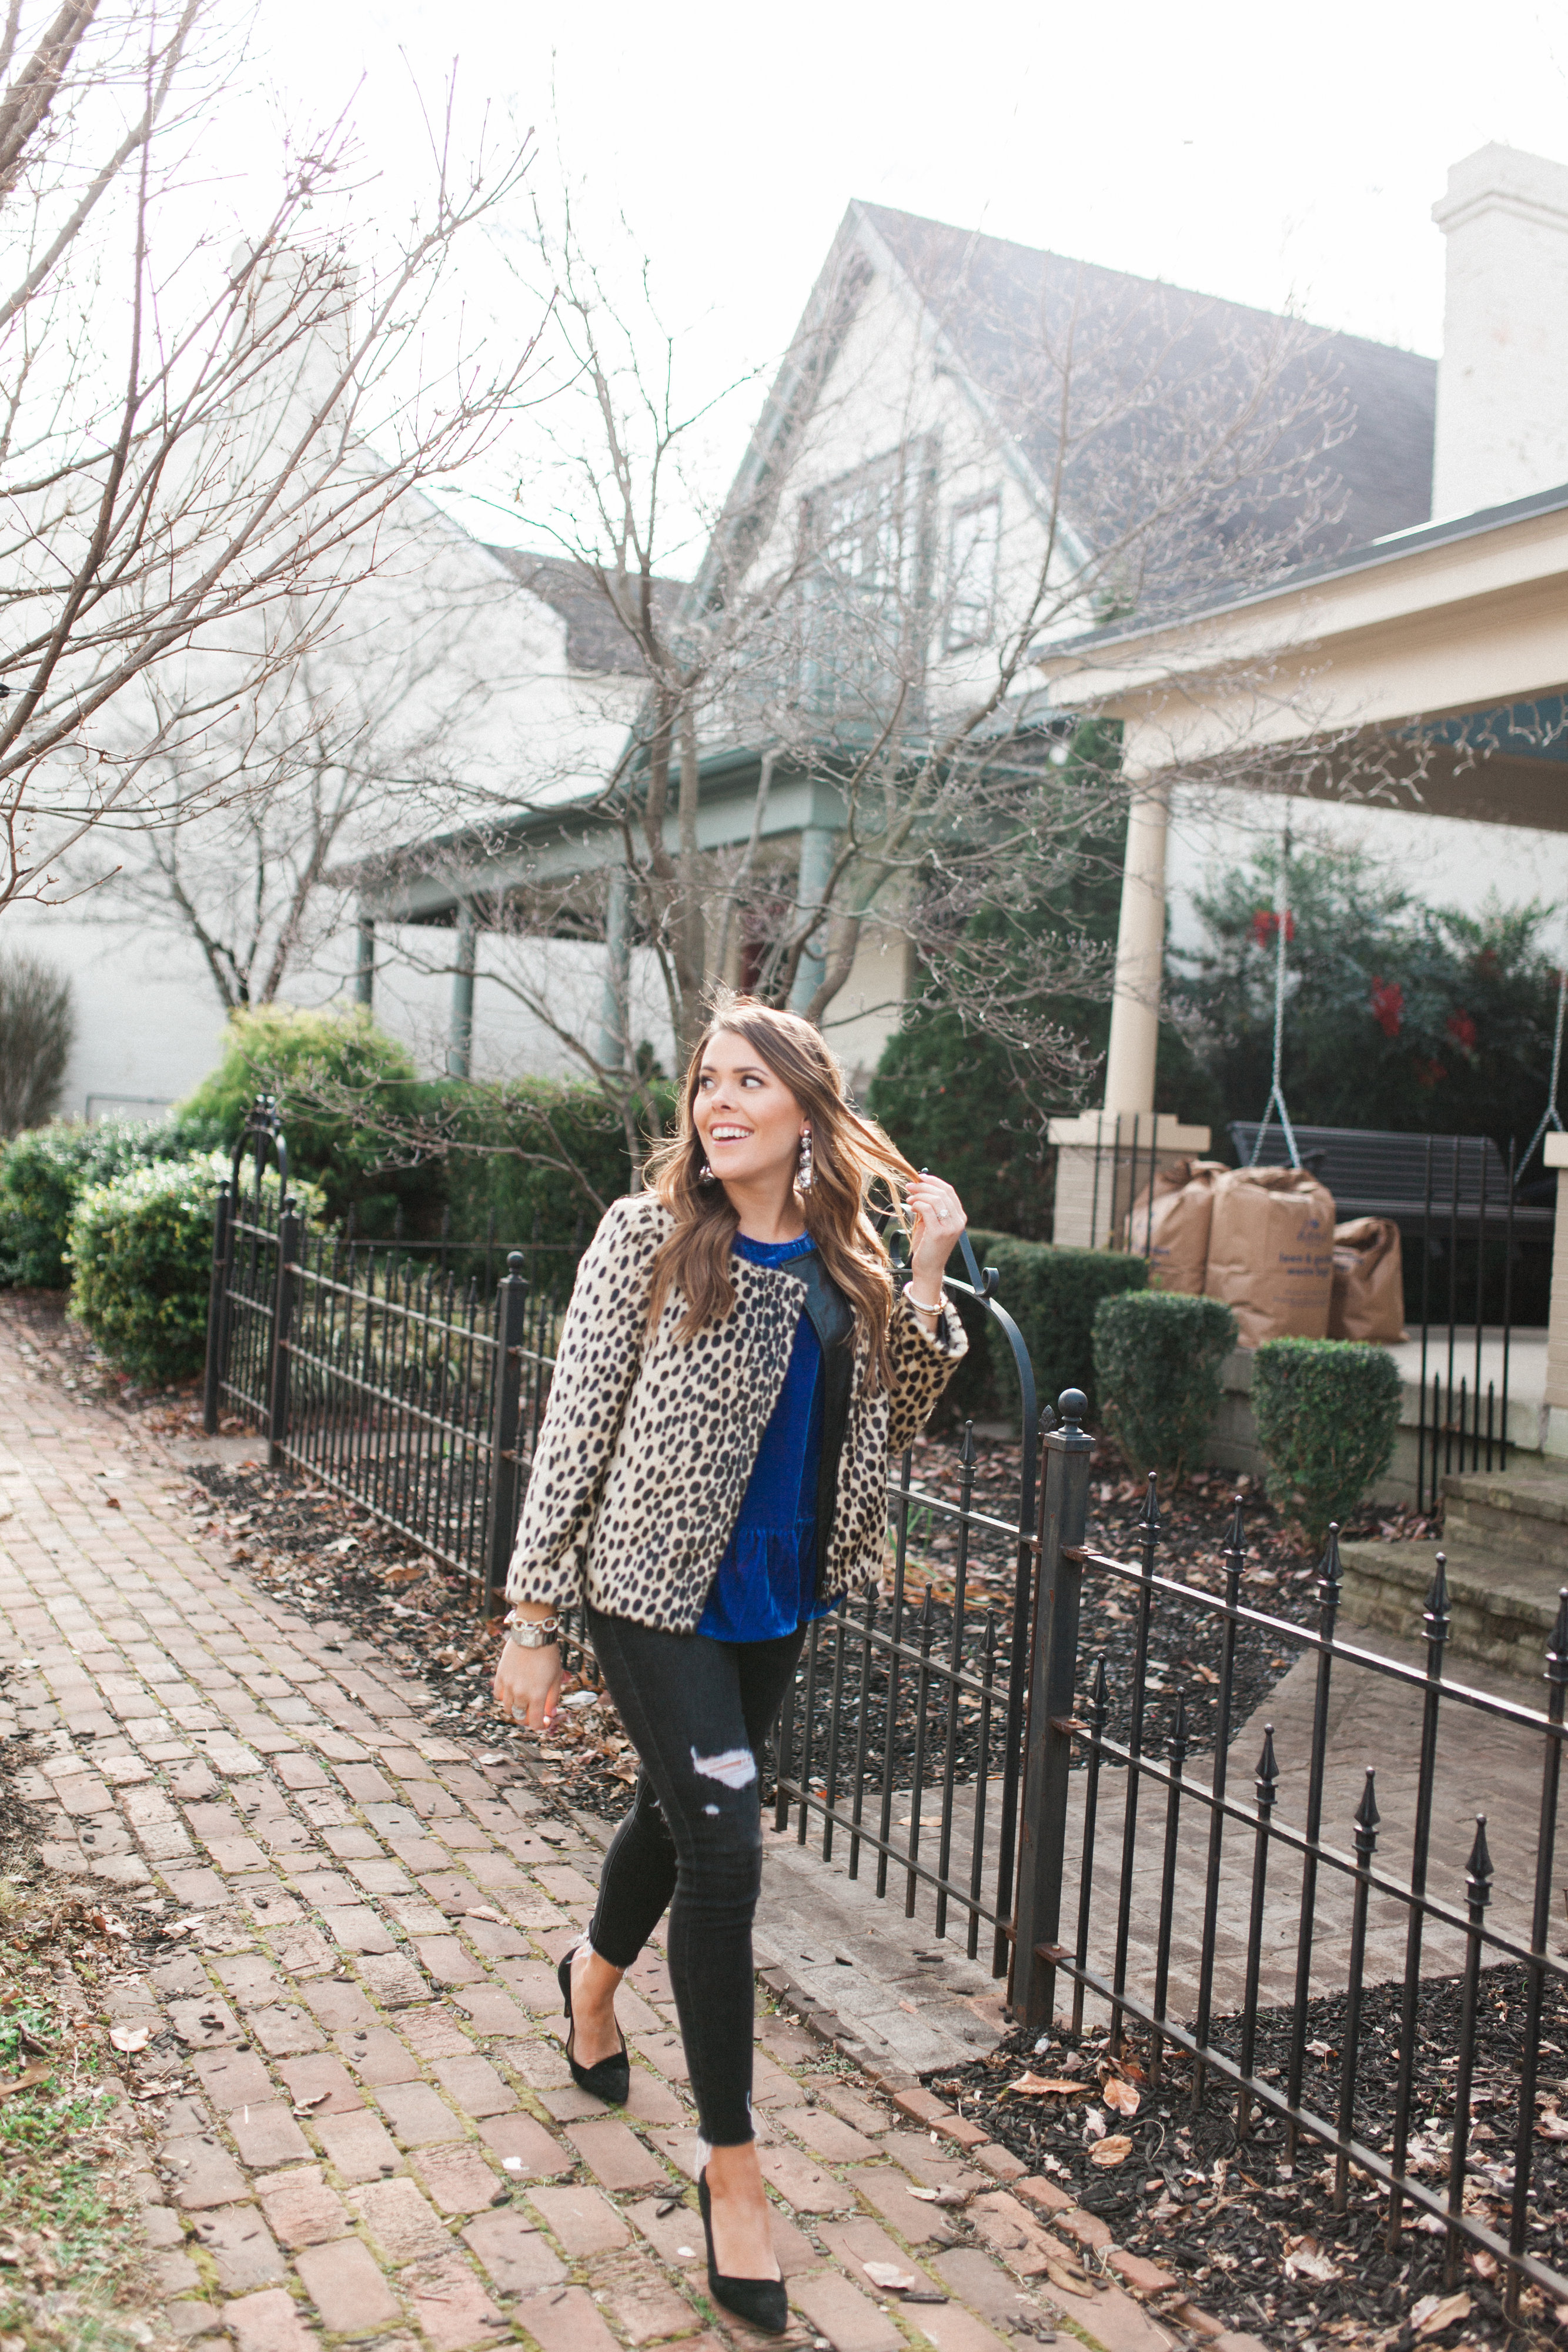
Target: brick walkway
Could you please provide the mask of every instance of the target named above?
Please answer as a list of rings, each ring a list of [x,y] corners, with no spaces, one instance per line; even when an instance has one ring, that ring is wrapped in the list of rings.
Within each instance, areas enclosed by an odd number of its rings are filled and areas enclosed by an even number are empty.
[[[0,1729],[37,1735],[22,1790],[48,1804],[46,1859],[57,1868],[201,1923],[150,1976],[121,1979],[109,2013],[154,2034],[133,2071],[152,2262],[175,2332],[235,2352],[307,2352],[338,2340],[392,2352],[447,2352],[523,2338],[545,2352],[610,2352],[677,2338],[705,2352],[750,2338],[706,2305],[691,2170],[696,2140],[663,1957],[647,1953],[622,1996],[635,2087],[625,2120],[572,2088],[561,2052],[554,1965],[589,1914],[595,1854],[513,1766],[483,1769],[460,1745],[427,1735],[414,1710],[427,1698],[348,1637],[335,1644],[259,1591],[193,1530],[178,1472],[119,1418],[68,1400],[28,1366],[0,1324],[0,1597],[8,1672]],[[794,2022],[759,2017],[757,2096],[779,2251],[805,2341],[848,2352],[1000,2352],[1008,2336],[1068,2331],[1111,2352],[1158,2352],[1201,2322],[1173,2283],[1114,2255],[1103,2227],[910,2082],[863,2076]],[[909,2305],[876,2289],[864,2266],[886,2262],[947,2300]],[[1251,2337],[1218,2337],[1221,2352],[1256,2352]]]

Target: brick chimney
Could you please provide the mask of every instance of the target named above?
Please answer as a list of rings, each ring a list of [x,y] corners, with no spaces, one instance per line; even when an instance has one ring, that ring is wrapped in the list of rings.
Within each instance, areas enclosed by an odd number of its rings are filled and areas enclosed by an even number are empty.
[[[1447,193],[1432,211],[1448,241],[1444,337],[1437,400],[1433,513],[1435,520],[1507,502],[1568,481],[1568,165],[1492,142],[1450,168]]]

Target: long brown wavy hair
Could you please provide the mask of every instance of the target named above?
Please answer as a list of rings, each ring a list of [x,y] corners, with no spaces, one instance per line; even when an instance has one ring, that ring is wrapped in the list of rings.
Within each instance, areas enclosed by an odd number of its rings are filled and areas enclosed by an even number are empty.
[[[649,1155],[649,1183],[676,1223],[654,1258],[648,1324],[653,1327],[672,1289],[681,1290],[687,1310],[676,1336],[685,1339],[728,1313],[735,1300],[730,1255],[739,1219],[721,1182],[701,1178],[706,1155],[693,1116],[704,1055],[716,1034],[739,1035],[795,1097],[810,1127],[813,1167],[811,1187],[797,1194],[805,1225],[829,1274],[853,1308],[858,1337],[868,1345],[873,1378],[885,1380],[888,1371],[886,1336],[894,1297],[889,1255],[866,1210],[873,1186],[884,1187],[894,1213],[902,1222],[901,1190],[919,1173],[876,1125],[859,1115],[848,1100],[841,1066],[811,1024],[746,995],[725,999],[690,1057],[682,1093],[678,1130]]]

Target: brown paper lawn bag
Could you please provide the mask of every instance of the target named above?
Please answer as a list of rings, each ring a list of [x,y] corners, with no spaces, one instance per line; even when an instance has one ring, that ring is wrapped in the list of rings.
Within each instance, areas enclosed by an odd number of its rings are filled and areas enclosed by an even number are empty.
[[[1148,1259],[1150,1286],[1163,1291],[1203,1295],[1209,1244],[1213,1191],[1216,1179],[1227,1172],[1222,1162],[1181,1158],[1158,1170],[1134,1202],[1129,1219],[1128,1248]]]
[[[1327,1189],[1306,1171],[1281,1168],[1228,1169],[1215,1181],[1205,1289],[1235,1311],[1242,1346],[1253,1349],[1276,1337],[1327,1337],[1333,1277],[1334,1202]]]
[[[1405,1339],[1401,1237],[1397,1224],[1391,1219],[1365,1216],[1338,1223],[1334,1232],[1333,1283],[1328,1337],[1395,1346]]]

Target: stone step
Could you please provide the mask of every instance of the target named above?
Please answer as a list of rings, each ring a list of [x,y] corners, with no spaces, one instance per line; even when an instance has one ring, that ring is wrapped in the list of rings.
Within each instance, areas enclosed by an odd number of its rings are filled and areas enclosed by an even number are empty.
[[[1568,1469],[1540,1462],[1502,1471],[1451,1475],[1443,1479],[1445,1536],[1450,1546],[1514,1562],[1536,1565],[1562,1578],[1568,1577]]]
[[[1541,1678],[1559,1612],[1561,1591],[1568,1577],[1548,1564],[1477,1549],[1458,1538],[1445,1542],[1451,1620],[1447,1656],[1460,1675],[1467,1661],[1532,1679]],[[1423,1613],[1439,1546],[1428,1540],[1416,1543],[1344,1542],[1340,1548],[1343,1576],[1341,1618],[1347,1626],[1374,1628],[1418,1642],[1423,1637]]]

